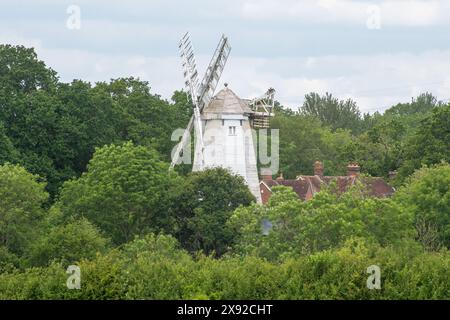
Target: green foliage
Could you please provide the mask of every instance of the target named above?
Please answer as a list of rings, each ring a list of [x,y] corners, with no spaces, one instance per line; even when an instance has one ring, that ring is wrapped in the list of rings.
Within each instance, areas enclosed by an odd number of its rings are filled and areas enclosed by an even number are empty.
[[[7,250],[15,254],[22,254],[27,246],[36,234],[36,231],[44,214],[42,207],[43,203],[47,200],[48,194],[44,191],[45,183],[39,181],[37,176],[30,174],[23,168],[17,165],[6,164],[0,167],[0,246],[4,246]]]
[[[39,238],[31,247],[30,251],[29,264],[36,266],[40,266],[45,265],[55,260],[65,265],[69,265],[83,259],[93,259],[98,252],[106,252],[108,245],[108,241],[102,237],[97,229],[90,223],[86,219],[82,218],[68,223],[56,226],[50,229],[48,233]]]
[[[177,241],[173,238],[169,236],[161,235],[156,236],[152,234],[140,239],[136,239],[131,243],[123,247],[122,263],[126,266],[126,274],[121,274],[122,280],[128,287],[126,294],[126,299],[179,299],[183,298],[184,287],[187,285],[189,276],[193,269],[193,260],[187,253],[179,249]]]
[[[317,118],[325,125],[330,127],[334,130],[338,128],[349,129],[356,133],[360,130],[361,114],[356,104],[353,100],[349,99],[345,101],[340,101],[327,92],[324,96],[320,96],[316,93],[310,93],[305,96],[305,100],[300,110],[300,112],[307,115],[311,115]]]
[[[340,249],[321,252],[296,260],[288,260],[285,264],[289,275],[285,292],[281,297],[285,299],[427,299],[448,298],[448,284],[444,279],[448,274],[448,270],[444,269],[449,259],[448,253],[440,254],[425,254],[416,250],[411,254],[403,252],[404,248],[397,250],[389,248],[384,249],[376,246],[366,244],[362,241],[351,239]],[[365,285],[368,277],[366,270],[370,265],[378,265],[381,270],[381,290],[368,290]],[[438,260],[439,264],[431,268],[432,263]],[[424,269],[422,265],[426,265],[427,273],[423,273]]]
[[[20,258],[16,255],[12,253],[4,246],[0,246],[0,274],[4,272],[13,270],[18,266],[20,265]]]
[[[441,104],[432,94],[427,92],[427,93],[420,94],[417,98],[412,99],[411,103],[400,103],[386,110],[386,116],[416,116],[420,114],[425,114],[430,111],[436,106]]]
[[[413,214],[418,238],[424,246],[428,249],[434,250],[439,248],[441,244],[450,249],[450,165],[446,162],[429,168],[425,167],[417,171],[412,175],[407,184],[396,193],[394,198],[396,202],[400,204]]]
[[[390,199],[367,198],[363,190],[356,188],[340,195],[333,191],[326,189],[315,195],[313,199],[305,202],[298,201],[297,195],[288,187],[274,187],[273,193],[267,206],[256,205],[237,209],[230,220],[230,225],[239,236],[235,250],[241,254],[254,254],[270,260],[276,260],[291,256],[299,256],[340,246],[348,239],[355,236],[364,237],[381,245],[396,244],[405,239],[412,239],[413,233],[411,215]],[[262,234],[262,226],[264,218],[272,222],[273,227],[267,235]]]
[[[280,129],[280,169],[286,178],[294,178],[300,174],[311,174],[313,161],[320,160],[325,164],[325,175],[345,175],[345,166],[350,162],[356,162],[360,164],[362,171],[370,175],[387,177],[389,171],[399,170],[396,185],[403,183],[404,179],[423,164],[431,165],[442,160],[448,161],[449,122],[448,111],[449,105],[444,105],[429,93],[422,94],[408,103],[399,104],[386,110],[383,115],[376,113],[372,115],[366,114],[362,117],[353,101],[340,101],[329,94],[322,97],[315,93],[306,95],[304,104],[298,112],[285,112],[280,107],[271,127]]]
[[[206,254],[214,252],[219,255],[224,253],[233,240],[234,236],[228,229],[226,225],[228,219],[234,210],[241,205],[248,205],[255,200],[241,176],[230,174],[227,170],[220,168],[215,168],[197,172],[193,172],[187,176],[183,182],[171,189],[169,203],[171,203],[171,215],[176,216],[177,222],[177,230],[176,234],[183,247],[191,251],[203,250]]]
[[[88,171],[78,179],[66,182],[57,205],[65,218],[78,217],[85,217],[104,232],[116,245],[133,239],[135,235],[142,234],[153,230],[156,231],[170,227],[173,222],[166,210],[168,191],[174,181],[169,173],[167,164],[160,161],[156,151],[142,146],[136,146],[129,142],[122,145],[110,145],[98,149],[88,166]]]
[[[0,83],[2,83],[0,94],[0,97],[4,98],[10,96],[4,93],[13,91],[13,92],[26,94],[38,89],[49,90],[53,88],[57,80],[56,72],[46,67],[44,63],[38,59],[36,54],[33,48],[26,48],[22,46],[2,45],[0,47]]]
[[[214,258],[203,256],[194,258],[177,248],[176,244],[171,237],[150,235],[144,238],[137,239],[119,250],[114,250],[106,255],[99,255],[93,260],[84,260],[79,263],[82,277],[80,290],[69,290],[65,287],[67,276],[62,265],[52,264],[46,268],[31,268],[23,272],[13,271],[0,274],[0,299],[205,299],[409,299],[449,299],[450,285],[447,280],[450,275],[450,256],[448,252],[426,253],[414,247],[406,246],[401,249],[382,248],[359,239],[350,239],[340,248],[316,253],[295,259],[289,259],[281,263],[271,263],[255,256]],[[366,271],[368,267],[375,264],[381,267],[381,290],[369,290],[366,286],[368,275]]]
[[[7,135],[4,127],[2,123],[0,121],[0,165],[4,164],[7,162],[11,163],[15,163],[18,161],[19,157],[18,153],[11,141]]]
[[[330,132],[326,129],[322,128],[319,120],[309,116],[296,115],[287,117],[283,115],[277,115],[271,122],[272,129],[279,129],[280,139],[280,148],[279,152],[280,166],[280,170],[283,174],[285,178],[294,178],[301,173],[305,174],[312,173],[312,165],[316,159],[324,159],[326,151],[328,147],[325,136]],[[329,169],[326,165],[327,174]]]
[[[46,178],[48,183],[47,188],[53,199],[65,180],[82,175],[96,148],[108,144],[128,141],[154,148],[159,151],[163,160],[168,161],[175,142],[171,141],[171,132],[178,127],[185,128],[192,109],[183,92],[175,92],[172,104],[151,93],[148,83],[134,78],[122,78],[98,83],[94,86],[87,82],[75,80],[70,83],[59,83],[56,72],[37,59],[34,49],[20,46],[0,45],[0,52],[0,134],[0,163],[18,161],[31,172]]]
[[[449,146],[450,138],[450,104],[433,108],[432,113],[422,120],[416,133],[410,137],[405,148],[405,160],[402,164],[399,170],[399,175],[404,179],[423,165],[429,165],[436,164],[442,161],[450,162],[450,150]]]
[[[336,184],[324,189],[311,200],[302,203],[291,189],[276,186],[267,206],[258,205],[242,179],[223,169],[214,169],[191,173],[189,166],[177,166],[177,172],[167,170],[171,152],[177,141],[171,141],[172,130],[185,127],[193,110],[185,92],[175,91],[170,102],[152,93],[148,83],[131,77],[93,84],[79,80],[61,84],[55,72],[38,59],[34,49],[0,44],[0,299],[449,299],[450,237],[449,104],[445,105],[427,92],[409,102],[398,104],[381,113],[361,115],[354,100],[341,101],[331,95],[308,94],[298,113],[276,103],[272,128],[280,130],[280,168],[286,178],[294,178],[299,174],[312,174],[313,161],[320,160],[325,163],[325,175],[345,175],[347,162],[359,162],[364,173],[385,177],[390,170],[399,170],[396,186],[401,186],[393,199],[371,198],[361,184],[344,193],[336,192]],[[366,289],[367,266],[379,264],[382,274],[382,290]],[[68,263],[81,267],[81,290],[69,290],[66,285]]]

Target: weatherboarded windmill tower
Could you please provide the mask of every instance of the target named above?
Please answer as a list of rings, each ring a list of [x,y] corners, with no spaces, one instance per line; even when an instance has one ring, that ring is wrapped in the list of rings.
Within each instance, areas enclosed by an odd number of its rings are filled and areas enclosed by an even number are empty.
[[[194,111],[180,142],[175,148],[172,157],[171,168],[179,163],[183,152],[188,145],[191,129],[195,130],[195,141],[193,171],[200,171],[208,168],[219,167],[227,168],[233,173],[243,177],[257,201],[261,202],[257,165],[256,148],[254,136],[252,129],[269,128],[269,119],[272,115],[273,101],[275,91],[271,88],[261,97],[250,100],[240,99],[227,85],[214,96],[215,90],[229,55],[231,48],[226,37],[222,36],[201,83],[198,83],[198,75],[192,46],[188,32],[181,40],[179,45],[186,87],[194,106]]]

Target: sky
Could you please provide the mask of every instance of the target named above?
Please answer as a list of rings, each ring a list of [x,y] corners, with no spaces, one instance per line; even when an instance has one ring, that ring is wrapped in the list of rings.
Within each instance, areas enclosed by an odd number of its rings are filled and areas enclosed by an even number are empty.
[[[330,93],[341,99],[353,98],[363,112],[382,111],[398,102],[407,102],[421,93],[431,91],[439,100],[450,101],[450,0],[381,0],[377,1],[327,0],[224,0],[204,1],[196,0],[104,1],[82,0],[0,0],[0,43],[18,44],[35,48],[41,60],[58,72],[61,81],[68,82],[77,79],[94,82],[133,76],[149,82],[152,92],[170,100],[173,91],[183,89],[181,63],[178,54],[178,41],[187,30],[191,33],[199,73],[203,74],[222,34],[228,36],[232,49],[218,89],[226,82],[237,95],[243,98],[259,97],[270,87],[277,89],[276,99],[286,106],[296,110],[303,102],[304,97],[308,92]]]

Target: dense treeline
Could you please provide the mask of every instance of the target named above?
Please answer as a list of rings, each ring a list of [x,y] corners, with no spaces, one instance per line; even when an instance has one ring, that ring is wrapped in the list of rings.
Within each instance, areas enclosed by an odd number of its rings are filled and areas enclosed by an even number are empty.
[[[63,182],[84,172],[95,148],[108,144],[130,141],[155,148],[167,162],[170,158],[170,153],[173,143],[170,138],[174,128],[184,127],[188,120],[191,112],[185,95],[178,92],[174,92],[173,103],[169,103],[151,92],[148,83],[132,78],[113,79],[109,83],[101,82],[94,85],[77,79],[70,83],[58,82],[57,73],[38,60],[33,49],[1,45],[0,50],[0,147],[0,160],[19,163],[32,173],[38,174],[47,180],[49,193],[54,196]]]
[[[67,277],[64,266],[56,262],[45,268],[31,268],[23,272],[14,271],[0,275],[0,299],[204,299],[437,299],[448,298],[450,287],[448,280],[450,273],[450,257],[448,252],[426,253],[416,248],[399,250],[371,246],[358,239],[350,239],[341,249],[324,251],[294,259],[287,259],[277,265],[255,256],[233,257],[218,260],[202,255],[194,257],[177,248],[176,241],[169,236],[148,235],[144,238],[135,240],[118,250],[113,250],[92,260],[82,260],[79,264],[83,274],[81,290],[67,290],[65,284]],[[367,276],[366,268],[372,264],[382,265],[383,290],[367,290],[366,285]]]
[[[430,94],[423,94],[410,102],[393,106],[382,114],[362,115],[353,100],[340,101],[331,95],[307,94],[304,105],[295,112],[278,105],[271,127],[280,129],[280,150],[281,170],[287,178],[311,172],[314,160],[324,160],[326,175],[342,175],[349,160],[359,162],[366,175],[386,176],[389,171],[398,170],[396,194],[390,199],[375,199],[368,196],[361,184],[342,194],[336,193],[333,183],[307,202],[300,202],[290,188],[275,188],[268,205],[258,205],[242,179],[220,168],[189,174],[187,166],[176,171],[168,171],[171,150],[176,142],[171,141],[172,130],[186,125],[192,109],[183,92],[175,92],[170,102],[150,92],[148,83],[130,77],[92,84],[79,80],[68,83],[59,82],[57,74],[38,59],[33,49],[0,45],[0,299],[179,299],[318,299],[323,298],[352,299],[450,299],[450,190],[450,105],[439,102]],[[382,290],[367,290],[367,267],[375,264],[381,267]],[[68,290],[66,268],[72,264],[78,265],[82,273],[81,290]]]
[[[363,172],[373,176],[387,177],[390,171],[398,171],[396,184],[401,185],[408,176],[423,165],[431,165],[450,158],[450,105],[438,101],[428,92],[407,103],[398,104],[386,110],[382,115],[377,112],[372,115],[361,115],[354,102],[350,100],[340,101],[328,94],[322,97],[316,94],[308,94],[298,112],[280,109],[271,126],[280,129],[280,154],[281,170],[286,177],[294,178],[299,174],[312,174],[312,164],[317,158],[324,161],[326,175],[345,175],[345,167],[350,161],[359,163]]]

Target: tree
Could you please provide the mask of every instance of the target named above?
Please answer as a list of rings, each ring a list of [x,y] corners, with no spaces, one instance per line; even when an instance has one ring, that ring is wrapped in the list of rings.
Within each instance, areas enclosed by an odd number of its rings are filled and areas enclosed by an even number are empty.
[[[18,153],[8,136],[7,136],[5,131],[6,131],[2,123],[0,121],[0,165],[1,165],[7,162],[14,163],[18,161],[19,157]]]
[[[235,300],[250,299],[350,299],[354,300],[377,299],[447,299],[450,286],[448,280],[450,276],[450,255],[448,251],[434,252],[425,252],[415,246],[389,247],[384,248],[360,238],[351,238],[338,248],[319,252],[277,263],[253,256],[226,256],[219,259],[201,255],[194,258],[178,247],[176,241],[169,236],[148,234],[106,254],[100,254],[91,260],[81,260],[78,265],[82,271],[82,282],[80,290],[68,290],[64,285],[67,279],[66,269],[61,263],[53,263],[46,267],[11,270],[0,274],[0,299],[73,299],[94,300],[117,299],[231,299]],[[367,267],[373,265],[381,266],[381,290],[368,290],[366,285],[368,280]]]
[[[97,253],[105,253],[108,246],[108,241],[102,237],[98,229],[85,219],[83,218],[68,223],[52,227],[47,234],[42,235],[31,247],[28,260],[30,264],[34,266],[38,266],[47,265],[56,260],[64,265],[72,264],[83,259],[94,259]]]
[[[57,79],[57,75],[55,71],[47,67],[43,61],[38,60],[37,56],[33,48],[26,48],[23,46],[2,45],[0,47],[0,95],[1,99],[7,99],[18,95],[28,94],[37,90],[50,90],[54,89]],[[6,111],[3,107],[2,112]]]
[[[52,181],[55,175],[52,161],[45,152],[49,149],[50,142],[54,143],[53,135],[49,137],[49,132],[54,132],[57,125],[55,121],[55,109],[58,102],[53,98],[57,84],[57,74],[38,59],[34,49],[21,46],[0,45],[0,106],[0,120],[3,124],[5,134],[20,154],[20,163],[28,170],[43,177],[50,177]]]
[[[394,197],[396,202],[406,207],[414,216],[418,239],[428,249],[437,249],[442,245],[450,247],[450,167],[449,163],[443,163],[428,167],[424,167],[413,174],[407,181],[405,185],[397,191]]]
[[[292,252],[296,246],[295,236],[299,228],[297,221],[298,216],[302,210],[303,203],[298,200],[298,196],[291,188],[279,186],[272,188],[273,193],[266,207],[257,204],[253,204],[248,207],[241,207],[235,210],[228,223],[229,227],[236,236],[236,240],[233,249],[234,252],[242,255],[255,255],[273,261],[277,260],[284,254],[288,254]]]
[[[19,266],[20,264],[20,257],[12,253],[4,246],[0,246],[0,274],[13,270]]]
[[[405,147],[405,161],[400,165],[399,174],[403,179],[414,172],[415,169],[419,169],[423,165],[428,165],[436,164],[442,161],[450,162],[450,150],[449,146],[450,136],[450,104],[446,104],[448,105],[435,107],[429,115],[424,119],[420,123],[416,133],[409,138]]]
[[[117,245],[133,239],[135,235],[143,234],[152,231],[158,231],[164,229],[170,229],[173,222],[171,217],[167,214],[167,197],[170,188],[177,178],[169,173],[168,165],[160,161],[157,152],[152,149],[141,146],[135,146],[130,141],[121,145],[110,145],[97,149],[92,160],[88,163],[88,171],[79,178],[65,183],[57,206],[66,218],[77,217],[85,217],[104,232]]]
[[[305,100],[300,109],[301,114],[311,115],[317,117],[324,125],[329,126],[334,130],[339,128],[348,129],[355,133],[359,133],[361,122],[361,114],[356,104],[357,103],[350,99],[344,101],[340,101],[327,92],[324,96],[320,96],[316,93],[310,93],[305,96]]]
[[[386,110],[385,113],[386,116],[408,116],[420,114],[425,114],[429,112],[436,106],[441,105],[442,104],[436,100],[438,99],[430,93],[426,92],[421,94],[416,98],[414,100],[414,97],[410,103],[400,103]]]
[[[185,104],[186,100],[181,92],[175,92],[173,98],[174,104],[170,104],[158,95],[150,93],[150,87],[148,82],[130,77],[131,78],[121,78],[113,80],[108,84],[104,83],[98,83],[96,88],[102,87],[110,93],[114,102],[122,111],[125,120],[121,128],[123,140],[130,140],[137,144],[154,148],[160,153],[162,160],[169,162],[172,148],[175,142],[171,142],[171,137],[172,131],[179,127],[185,127],[189,119],[186,113],[189,111]]]
[[[33,48],[26,48],[19,46],[1,45],[0,50],[0,121],[4,128],[0,124],[0,161],[18,162],[31,172],[47,178],[47,188],[53,201],[64,181],[82,175],[96,148],[113,143],[119,143],[130,140],[137,144],[153,148],[160,152],[161,160],[170,161],[171,150],[176,142],[171,141],[172,131],[178,127],[185,127],[192,110],[184,95],[180,92],[175,92],[172,104],[151,93],[149,83],[133,78],[121,78],[94,84],[76,79],[70,83],[59,83],[56,72],[39,60]],[[11,144],[20,156],[15,158],[10,155]]]
[[[245,206],[256,200],[241,176],[231,174],[225,169],[219,168],[205,170],[200,172],[193,172],[188,175],[184,181],[170,191],[171,215],[176,216],[177,222],[176,235],[182,246],[190,251],[196,251],[201,250],[207,253],[215,252],[219,256],[223,254],[232,243],[234,236],[228,229],[226,224],[234,209],[242,205]]]
[[[313,117],[300,115],[291,116],[277,115],[271,122],[271,129],[279,129],[280,141],[279,157],[280,161],[280,170],[286,178],[294,178],[301,173],[312,173],[312,166],[315,160],[320,159],[324,159],[324,152],[326,145],[323,139],[326,130],[321,127],[320,121]]]
[[[359,136],[358,141],[359,156],[356,160],[365,168],[368,173],[374,176],[387,176],[389,171],[396,170],[399,166],[404,156],[404,147],[406,138],[408,133],[406,125],[403,118],[397,117],[384,117],[376,122],[367,132]]]
[[[40,178],[27,172],[22,166],[7,164],[0,166],[0,246],[4,246],[10,252],[16,254],[21,255],[25,249],[36,236],[44,214],[42,207],[43,203],[47,200],[48,196],[44,189],[46,184],[38,180]]]
[[[60,102],[60,106],[57,113],[61,116],[56,120],[60,123],[58,134],[55,138],[61,144],[57,146],[61,154],[52,154],[52,158],[55,158],[58,168],[64,168],[64,166],[72,169],[75,174],[72,176],[78,176],[87,169],[86,167],[94,152],[96,147],[101,147],[106,144],[119,143],[125,139],[123,131],[126,130],[128,118],[125,114],[121,106],[114,102],[112,95],[106,84],[102,83],[92,86],[90,83],[79,80],[75,80],[68,84],[62,83],[58,86],[57,98]]]
[[[274,187],[272,195],[267,206],[254,205],[247,208],[240,208],[235,211],[229,222],[230,226],[237,235],[235,251],[242,254],[254,254],[270,260],[278,260],[290,256],[298,257],[320,251],[338,247],[352,237],[361,237],[384,246],[397,244],[405,240],[412,240],[413,234],[413,227],[410,213],[396,203],[389,199],[369,198],[362,185],[358,185],[342,194],[336,191],[336,184],[332,184],[305,202],[299,201],[297,195],[288,187]],[[268,230],[263,229],[268,226],[272,227]]]

